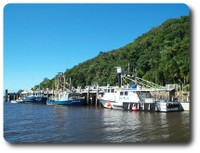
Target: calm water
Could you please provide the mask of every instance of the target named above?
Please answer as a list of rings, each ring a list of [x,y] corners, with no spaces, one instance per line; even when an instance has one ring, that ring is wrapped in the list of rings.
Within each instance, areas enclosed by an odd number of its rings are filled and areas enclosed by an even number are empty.
[[[190,142],[190,115],[188,111],[180,112],[165,113],[147,112],[134,112],[114,110],[110,110],[101,108],[89,107],[76,107],[58,106],[54,106],[27,104],[12,104],[4,101],[4,137],[6,141],[14,143],[90,143],[101,143],[105,144],[110,143],[185,143]]]

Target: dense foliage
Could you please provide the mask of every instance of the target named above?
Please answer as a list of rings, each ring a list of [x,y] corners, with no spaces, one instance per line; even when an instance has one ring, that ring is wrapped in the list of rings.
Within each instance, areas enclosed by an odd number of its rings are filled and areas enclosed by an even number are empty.
[[[190,48],[189,44],[190,40],[190,20],[188,16],[184,16],[178,19],[170,19],[165,22],[161,25],[152,29],[148,32],[139,37],[133,42],[121,48],[107,52],[101,51],[98,56],[92,59],[86,61],[75,66],[71,69],[67,69],[65,73],[66,80],[72,79],[72,85],[76,87],[94,84],[105,85],[109,84],[116,85],[117,80],[115,67],[120,66],[124,67],[130,74],[134,67],[136,70],[134,73],[139,77],[143,78],[150,81],[163,85],[170,83],[178,83],[179,79],[189,85],[190,77]],[[40,83],[40,87],[47,88],[53,88],[55,77],[51,80],[45,78],[43,82]]]

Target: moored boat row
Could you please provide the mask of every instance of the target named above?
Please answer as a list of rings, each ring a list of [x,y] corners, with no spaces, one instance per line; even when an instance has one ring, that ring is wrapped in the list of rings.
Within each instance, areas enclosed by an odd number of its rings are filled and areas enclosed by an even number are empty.
[[[121,74],[121,70],[120,69],[119,74],[118,86],[108,86],[104,88],[102,94],[96,95],[96,97],[100,103],[104,108],[111,109],[127,110],[138,111],[157,111],[164,112],[179,111],[184,110],[182,106],[177,100],[175,96],[175,88],[167,88],[146,80],[136,77],[135,78]],[[29,103],[38,104],[57,105],[80,106],[86,104],[86,97],[84,97],[80,91],[67,89],[65,86],[66,85],[65,78],[63,73],[59,73],[57,83],[57,88],[52,94],[47,96],[34,94],[29,95],[25,97],[20,97],[16,100],[10,103]],[[157,93],[162,92],[169,93],[167,98],[159,97],[159,98],[152,95],[153,93]],[[123,79],[127,83],[126,85],[123,85]],[[88,99],[89,92],[87,95],[87,101]]]
[[[108,88],[104,90],[104,94],[103,95],[98,97],[98,99],[101,104],[104,108],[111,109],[125,110],[140,111],[159,111],[164,112],[179,111],[183,110],[182,105],[178,102],[165,99],[161,99],[157,100],[152,97],[151,92],[156,92],[149,89],[126,88],[112,87],[108,87]],[[86,104],[85,102],[85,98],[79,93],[77,93],[69,91],[62,91],[64,92],[60,92],[55,96],[51,96],[48,98],[43,96],[31,95],[27,97],[21,98],[16,99],[18,100],[11,101],[11,103],[26,103],[39,104],[56,105],[77,106],[81,106]]]
[[[66,105],[79,106],[84,105],[84,99],[81,95],[81,94],[68,91],[64,91],[57,94],[57,96],[52,96],[48,98],[44,96],[40,95],[29,95],[26,97],[22,98],[20,97],[16,100],[11,100],[11,103],[26,103],[39,104],[56,105]]]
[[[11,100],[11,103],[27,103],[42,104],[46,104],[47,98],[48,97],[46,97],[39,95],[41,96],[33,95],[28,95],[28,96],[21,98],[23,97],[19,97],[19,98],[15,100]]]

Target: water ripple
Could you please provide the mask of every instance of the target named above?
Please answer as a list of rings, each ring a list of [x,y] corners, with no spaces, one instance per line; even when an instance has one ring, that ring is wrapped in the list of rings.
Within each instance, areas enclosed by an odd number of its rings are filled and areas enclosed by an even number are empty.
[[[13,143],[101,143],[105,144],[110,143],[177,143],[188,142],[190,139],[190,135],[189,112],[167,113],[143,112],[134,112],[113,110],[91,107],[77,107],[55,106],[25,104],[16,104],[4,103],[4,136],[7,141]]]

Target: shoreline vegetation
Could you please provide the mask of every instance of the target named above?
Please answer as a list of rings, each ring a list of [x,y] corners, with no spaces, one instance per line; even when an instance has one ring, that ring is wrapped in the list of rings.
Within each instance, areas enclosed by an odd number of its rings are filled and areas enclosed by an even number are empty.
[[[143,34],[131,43],[124,46],[118,49],[106,52],[100,51],[98,56],[77,65],[70,69],[66,69],[64,73],[66,80],[70,80],[72,85],[76,88],[82,86],[80,87],[84,87],[88,85],[97,84],[103,86],[109,84],[113,86],[117,84],[117,76],[115,67],[118,66],[124,67],[128,75],[134,75],[142,78],[156,83],[164,86],[167,84],[179,84],[182,91],[190,91],[190,44],[189,46],[190,38],[190,20],[189,16],[183,16],[176,19],[169,19],[159,26],[153,28],[148,32]],[[57,75],[51,79],[45,78],[40,84],[36,85],[31,89],[35,90],[39,88],[42,89],[50,88],[48,89],[55,89],[55,83]]]

